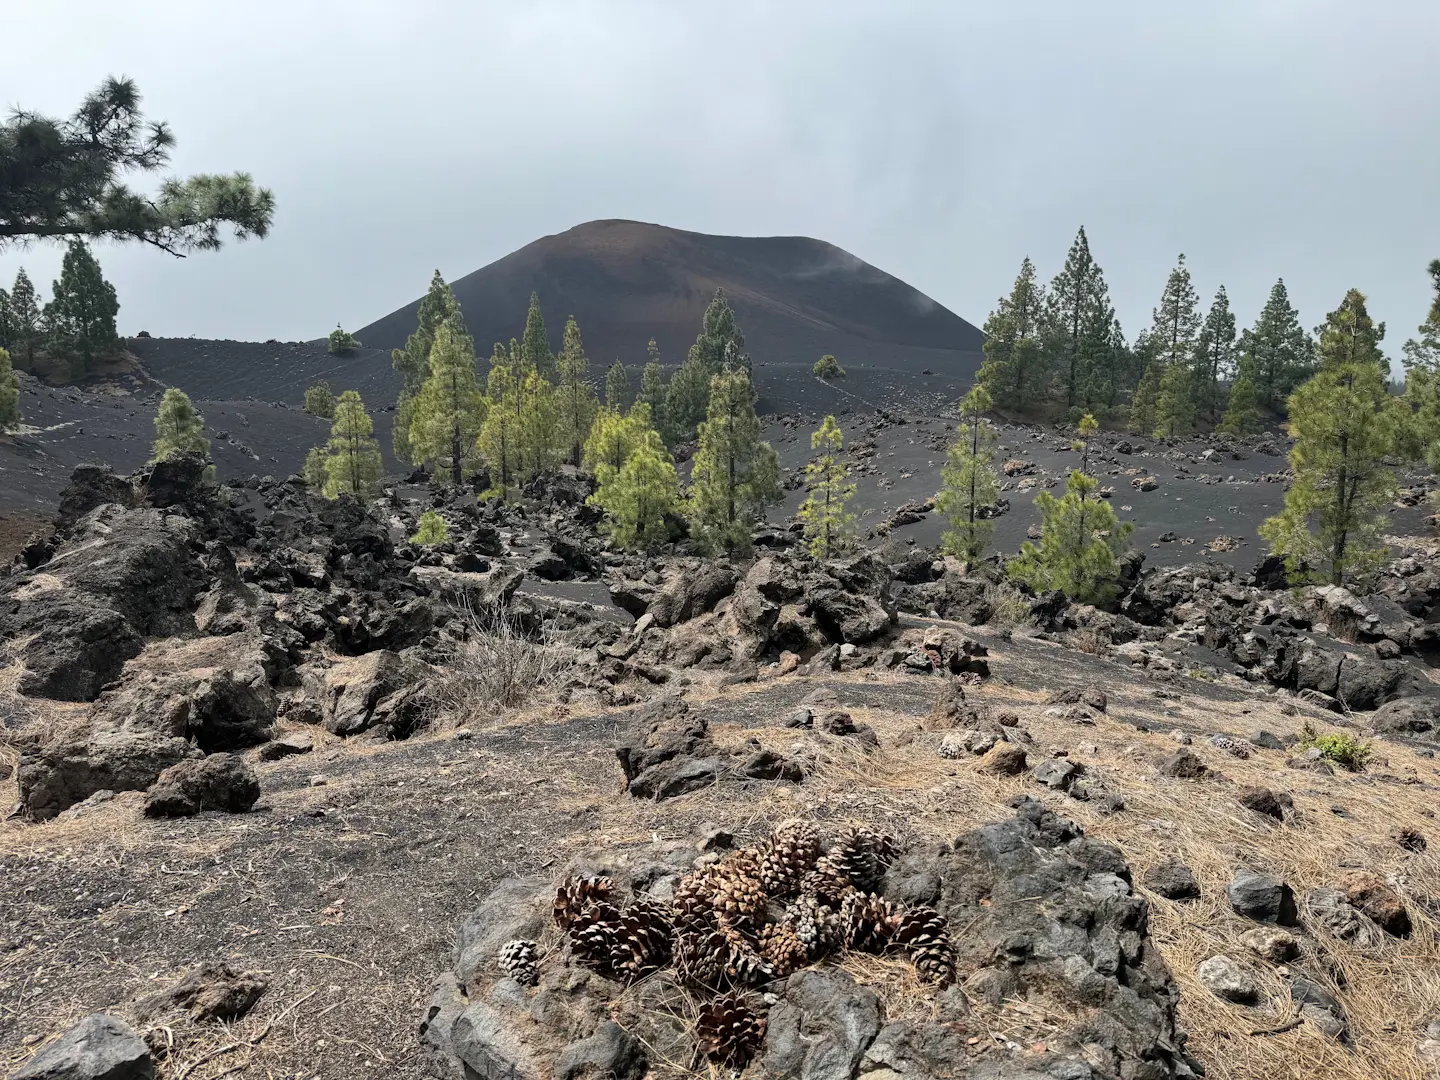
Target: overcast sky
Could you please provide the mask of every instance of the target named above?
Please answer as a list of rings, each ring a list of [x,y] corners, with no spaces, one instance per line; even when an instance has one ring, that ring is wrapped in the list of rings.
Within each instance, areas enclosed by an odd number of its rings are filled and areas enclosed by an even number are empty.
[[[1084,223],[1130,339],[1146,323],[1177,253],[1184,251],[1205,303],[1224,282],[1243,325],[1253,319],[1276,276],[1284,276],[1307,327],[1316,325],[1352,285],[1368,293],[1393,359],[1429,305],[1425,263],[1440,255],[1440,7],[1436,0],[1117,0],[785,2],[392,2],[199,4],[174,0],[7,2],[0,102],[66,114],[108,73],[134,77],[150,115],[170,121],[178,138],[174,172],[246,170],[275,192],[278,208],[271,237],[180,260],[153,249],[103,246],[97,254],[121,296],[120,332],[250,339],[319,337],[338,321],[357,328],[421,294],[434,266],[457,278],[540,236],[595,218],[625,217],[718,234],[806,234],[848,248],[979,325],[1028,253],[1046,278],[1058,269],[1077,227]],[[25,264],[46,295],[60,263],[56,248],[0,253],[0,282]]]

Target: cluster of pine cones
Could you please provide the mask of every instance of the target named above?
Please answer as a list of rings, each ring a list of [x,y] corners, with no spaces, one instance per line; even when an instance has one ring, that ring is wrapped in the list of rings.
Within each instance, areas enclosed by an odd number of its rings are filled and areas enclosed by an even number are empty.
[[[559,886],[554,903],[554,920],[568,938],[574,958],[605,976],[629,983],[672,963],[679,981],[701,991],[721,994],[704,1005],[697,1023],[698,1048],[711,1060],[742,1068],[759,1048],[765,1025],[745,1001],[743,990],[787,975],[841,949],[878,953],[904,948],[921,976],[945,988],[955,980],[956,955],[943,918],[933,908],[904,906],[881,898],[884,875],[895,854],[893,842],[864,827],[850,827],[826,853],[814,824],[792,819],[777,826],[767,841],[682,877],[668,903],[640,893],[622,901],[611,878],[571,877]]]

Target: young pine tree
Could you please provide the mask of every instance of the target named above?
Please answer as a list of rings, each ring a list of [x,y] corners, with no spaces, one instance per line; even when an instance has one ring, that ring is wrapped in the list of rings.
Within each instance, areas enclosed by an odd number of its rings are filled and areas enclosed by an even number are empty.
[[[324,494],[331,499],[344,492],[362,499],[371,493],[383,474],[383,464],[378,444],[372,436],[373,424],[358,393],[347,389],[337,401],[336,414],[327,446]]]
[[[942,487],[936,508],[949,519],[950,527],[942,538],[943,551],[971,562],[979,559],[989,545],[994,528],[994,523],[983,516],[984,509],[994,504],[999,494],[999,483],[994,464],[997,441],[995,432],[983,419],[983,414],[992,407],[992,400],[986,388],[982,384],[972,389],[961,403],[962,421],[948,450],[946,462],[941,471]]]
[[[204,437],[204,419],[184,392],[176,388],[165,390],[154,424],[156,439],[152,447],[151,464],[182,453],[209,456],[211,442]]]
[[[532,370],[539,373],[548,381],[555,377],[555,357],[550,348],[548,333],[540,307],[538,293],[532,291],[523,336],[520,343],[521,357],[526,374]],[[517,380],[523,383],[524,375],[517,372]]]
[[[625,365],[618,358],[607,372],[605,383],[605,404],[607,408],[618,411],[626,409],[631,405],[631,392],[630,379]]]
[[[811,442],[812,451],[819,451],[819,455],[806,468],[807,497],[798,512],[812,557],[824,560],[854,548],[856,517],[846,507],[856,491],[856,485],[848,481],[848,467],[838,455],[843,448],[843,434],[834,416],[830,415],[812,435]]]
[[[1155,401],[1155,413],[1153,437],[1168,439],[1191,433],[1196,419],[1196,371],[1187,365],[1179,363],[1166,363],[1161,375]]]
[[[304,401],[304,411],[308,414],[322,419],[333,420],[335,413],[335,398],[328,382],[323,380],[306,389]]]
[[[78,378],[91,366],[97,355],[113,351],[120,346],[115,322],[119,307],[114,286],[104,279],[99,265],[83,240],[71,240],[63,258],[61,276],[54,284],[52,300],[45,308],[45,319],[49,332],[49,350],[53,355],[70,357],[72,374]]]
[[[427,293],[420,303],[416,331],[410,335],[403,348],[392,350],[392,366],[402,375],[403,385],[396,412],[392,435],[392,447],[397,459],[412,464],[417,463],[410,450],[409,429],[413,414],[413,400],[425,383],[429,374],[429,357],[436,333],[443,323],[449,322],[463,334],[467,333],[459,305],[451,289],[437,269],[433,274]]]
[[[1157,423],[1157,406],[1163,378],[1162,364],[1157,360],[1151,360],[1147,365],[1141,378],[1132,396],[1128,418],[1129,431],[1133,434],[1150,436],[1154,431]]]
[[[1281,408],[1294,388],[1307,379],[1314,371],[1314,344],[1300,324],[1298,313],[1290,303],[1285,285],[1282,278],[1276,282],[1254,326],[1242,334],[1239,347],[1241,354],[1251,360],[1261,406],[1274,410]]]
[[[11,339],[9,347],[14,351],[12,359],[19,362],[22,370],[31,370],[42,339],[42,312],[35,289],[25,270],[21,268],[18,272],[10,296],[10,331]]]
[[[513,380],[513,365],[493,362],[487,378],[488,411],[480,433],[478,449],[491,468],[500,497],[504,498],[520,467],[518,431],[518,391]]]
[[[327,468],[327,455],[325,449],[321,447],[313,447],[308,453],[301,473],[309,490],[322,494],[328,477]]]
[[[687,359],[696,361],[708,380],[727,366],[741,368],[750,376],[751,370],[750,356],[745,351],[745,338],[735,320],[734,312],[721,289],[717,289],[703,316],[701,332],[687,354]]]
[[[1045,331],[1046,366],[1059,381],[1068,407],[1080,403],[1083,381],[1103,379],[1104,374],[1093,369],[1118,362],[1120,357],[1096,354],[1099,344],[1109,341],[1114,314],[1103,272],[1092,256],[1083,226],[1073,243],[1061,272],[1052,281],[1046,293]]]
[[[1077,425],[1077,432],[1078,438],[1072,442],[1072,449],[1081,454],[1081,463],[1080,470],[1084,475],[1089,475],[1089,452],[1094,436],[1099,432],[1099,424],[1093,414],[1086,413],[1082,416]]]
[[[1389,362],[1379,347],[1385,336],[1385,326],[1383,322],[1376,324],[1368,314],[1366,297],[1358,289],[1349,289],[1339,307],[1328,315],[1326,323],[1316,329],[1316,353],[1321,368],[1365,364],[1375,366],[1384,378],[1389,378]]]
[[[670,445],[689,440],[695,436],[699,423],[704,420],[709,401],[710,387],[714,373],[709,371],[703,362],[692,356],[686,359],[674,373],[668,382],[662,413],[665,425],[663,429],[666,441]]]
[[[752,528],[767,507],[781,503],[778,457],[771,446],[760,438],[761,426],[754,409],[755,395],[748,374],[742,369],[725,369],[712,379],[706,419],[699,427],[699,441],[693,462],[689,500],[689,515],[693,531],[701,543],[712,550],[741,551],[749,548]]]
[[[562,437],[554,387],[540,371],[528,369],[518,388],[517,433],[517,459],[521,472],[528,477],[534,477],[552,471],[558,464],[562,455]]]
[[[559,433],[566,462],[577,467],[580,463],[584,444],[594,421],[598,404],[593,390],[586,379],[588,364],[577,323],[573,316],[567,320],[563,337],[562,349],[557,359],[556,411]]]
[[[1007,573],[1036,591],[1059,590],[1077,602],[1098,603],[1113,598],[1118,571],[1117,561],[1133,525],[1119,522],[1108,502],[1094,497],[1098,482],[1078,471],[1070,472],[1066,494],[1058,499],[1048,492],[1041,492],[1034,500],[1042,515],[1040,544],[1025,542],[1018,557],[1009,563]]]
[[[834,355],[825,353],[812,368],[812,372],[815,376],[827,380],[845,377],[845,372]]]
[[[1418,337],[1406,341],[1402,348],[1406,377],[1405,401],[1411,413],[1411,420],[1406,439],[1406,449],[1412,458],[1426,461],[1432,471],[1440,471],[1440,258],[1431,262],[1428,268],[1435,294],[1427,319],[1418,327]]]
[[[602,484],[621,470],[631,454],[644,443],[652,429],[648,407],[638,402],[627,414],[606,407],[600,411],[586,441],[583,453],[583,464]]]
[[[611,540],[619,547],[631,550],[649,550],[665,542],[669,534],[666,517],[675,512],[679,504],[678,480],[674,464],[659,435],[652,429],[646,429],[644,440],[632,450],[618,471],[606,470],[603,480],[589,501],[606,512]]]
[[[327,351],[332,355],[345,355],[361,347],[361,342],[354,336],[337,324],[336,328],[328,335]]]
[[[1224,400],[1221,383],[1230,376],[1235,367],[1236,347],[1236,323],[1225,288],[1222,284],[1218,289],[1198,336],[1195,351],[1195,363],[1197,383],[1197,406],[1200,412],[1213,420],[1219,413]]]
[[[429,376],[415,400],[410,432],[411,453],[415,460],[430,462],[448,461],[453,485],[458,486],[474,466],[474,448],[485,418],[487,402],[479,387],[472,339],[448,321],[438,328],[429,357]]]
[[[18,427],[21,419],[20,398],[20,384],[18,374],[13,371],[10,353],[4,348],[0,348],[0,434]]]
[[[642,371],[638,401],[649,406],[653,425],[663,434],[668,430],[664,411],[666,399],[666,382],[660,352],[656,342],[653,337],[648,343],[647,350],[648,359]]]
[[[1291,581],[1311,580],[1341,585],[1365,576],[1382,562],[1386,553],[1381,537],[1389,521],[1384,511],[1394,497],[1397,479],[1386,460],[1400,446],[1406,420],[1404,404],[1389,394],[1383,370],[1369,348],[1355,348],[1355,306],[1347,304],[1333,312],[1320,334],[1321,369],[1291,395],[1288,404],[1289,433],[1295,441],[1289,457],[1294,478],[1281,513],[1261,524],[1260,535],[1270,543],[1272,554],[1284,556]]]
[[[1253,370],[1253,361],[1247,357],[1241,360],[1238,366],[1235,380],[1231,386],[1227,406],[1217,430],[1221,433],[1241,436],[1257,433],[1261,428],[1261,417],[1259,409],[1259,394]]]
[[[1026,256],[1009,295],[1000,299],[984,325],[986,358],[976,379],[990,393],[993,402],[1010,409],[1033,407],[1045,398],[1047,376],[1042,338],[1045,297],[1044,288],[1037,282],[1034,264]]]
[[[439,513],[433,510],[426,510],[421,515],[416,533],[410,537],[410,543],[428,546],[443,544],[449,540],[449,531],[446,523]]]

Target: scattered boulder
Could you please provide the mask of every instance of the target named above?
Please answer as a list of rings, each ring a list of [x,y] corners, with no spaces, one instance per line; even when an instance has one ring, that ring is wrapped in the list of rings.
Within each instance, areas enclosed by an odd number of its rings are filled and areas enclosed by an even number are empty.
[[[979,772],[1001,776],[1015,776],[1024,772],[1028,765],[1026,750],[1019,746],[1011,743],[1000,743],[984,754],[977,767]]]
[[[47,1045],[13,1076],[13,1080],[154,1080],[156,1070],[149,1048],[131,1028],[114,1016],[99,1013],[88,1016],[58,1040]]]
[[[248,811],[260,797],[259,779],[251,768],[241,757],[229,754],[214,754],[199,759],[183,761],[165,770],[148,793],[144,806],[145,816],[158,818],[191,816],[207,810],[241,813]]]
[[[1035,768],[1033,775],[1036,781],[1053,790],[1063,791],[1068,789],[1081,770],[1077,764],[1065,758],[1058,758],[1045,761]]]
[[[293,756],[312,752],[314,748],[314,737],[304,732],[290,732],[260,747],[257,754],[260,761],[270,762]]]
[[[1287,931],[1274,926],[1260,926],[1247,931],[1238,938],[1239,942],[1255,954],[1273,963],[1280,964],[1293,959],[1299,955],[1299,944],[1296,938]]]
[[[1292,799],[1288,793],[1277,793],[1267,788],[1255,786],[1248,786],[1241,789],[1237,796],[1237,800],[1241,805],[1254,812],[1280,821],[1284,820],[1285,812],[1292,807]]]
[[[104,729],[64,735],[34,751],[23,753],[19,761],[18,778],[21,805],[28,818],[46,820],[100,791],[142,791],[150,787],[165,770],[201,753],[184,738],[150,731]]]
[[[185,1011],[196,1022],[237,1020],[247,1014],[267,989],[268,983],[260,973],[251,971],[237,971],[228,964],[221,962],[210,962],[187,974],[173,986],[146,996],[136,1003],[137,1012],[147,1020],[171,1009]]]
[[[803,970],[787,979],[782,999],[770,1011],[763,1049],[763,1068],[768,1076],[844,1080],[856,1075],[866,1051],[881,1029],[883,1012],[878,996],[869,988],[856,986],[853,979],[844,972]]]
[[[1200,897],[1201,890],[1192,870],[1182,862],[1171,860],[1152,867],[1145,873],[1143,884],[1152,891],[1165,898],[1178,901],[1192,900]]]
[[[1203,761],[1190,749],[1182,749],[1160,761],[1158,767],[1159,775],[1183,779],[1200,779],[1209,775],[1210,771]]]
[[[1296,977],[1291,984],[1291,998],[1303,1018],[1315,1025],[1332,1038],[1341,1038],[1345,1035],[1348,1023],[1344,1009],[1335,996],[1313,981],[1303,977]]]
[[[1259,988],[1253,974],[1228,956],[1221,954],[1210,957],[1197,967],[1197,975],[1202,983],[1218,997],[1237,1004],[1254,1004],[1259,996]]]
[[[1239,868],[1227,888],[1227,897],[1232,907],[1238,914],[1259,922],[1293,926],[1296,921],[1296,906],[1291,888],[1277,878],[1246,868]]]
[[[422,721],[424,714],[422,692],[429,670],[423,663],[384,649],[343,661],[324,672],[321,695],[325,729],[334,734],[351,736],[372,730],[390,739],[408,737]]]
[[[1343,874],[1337,882],[1337,887],[1343,890],[1349,903],[1372,920],[1385,932],[1394,936],[1408,936],[1411,930],[1411,921],[1404,903],[1398,892],[1372,871],[1354,870]]]

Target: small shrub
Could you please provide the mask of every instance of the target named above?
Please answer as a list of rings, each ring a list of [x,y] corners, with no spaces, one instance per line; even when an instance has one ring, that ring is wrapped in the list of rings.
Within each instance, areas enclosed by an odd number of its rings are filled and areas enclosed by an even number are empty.
[[[1317,749],[1324,759],[1352,771],[1361,771],[1374,752],[1371,744],[1342,732],[1321,735],[1307,722],[1302,726],[1301,739],[1297,745],[1300,750]]]
[[[328,340],[328,352],[334,355],[341,355],[353,351],[361,346],[360,341],[337,324],[337,328],[329,333]]]
[[[834,355],[825,354],[817,361],[812,370],[815,375],[823,379],[844,378],[846,373]]]
[[[432,510],[427,510],[422,513],[417,531],[410,539],[410,543],[425,545],[435,545],[444,543],[449,540],[449,534],[448,527],[443,518],[436,512]]]
[[[536,703],[565,688],[579,659],[576,648],[545,640],[544,635],[527,634],[520,622],[508,609],[484,610],[465,603],[456,610],[466,634],[440,666],[440,674],[429,684],[428,695],[435,712],[455,724],[492,716],[497,709],[511,709]]]
[[[984,593],[984,599],[992,612],[987,624],[1003,631],[1013,632],[1018,629],[1034,627],[1034,621],[1029,600],[1020,590],[1005,582],[987,584]]]
[[[305,393],[304,402],[304,411],[308,414],[319,418],[334,421],[336,413],[336,399],[327,381],[321,381],[308,388]]]

